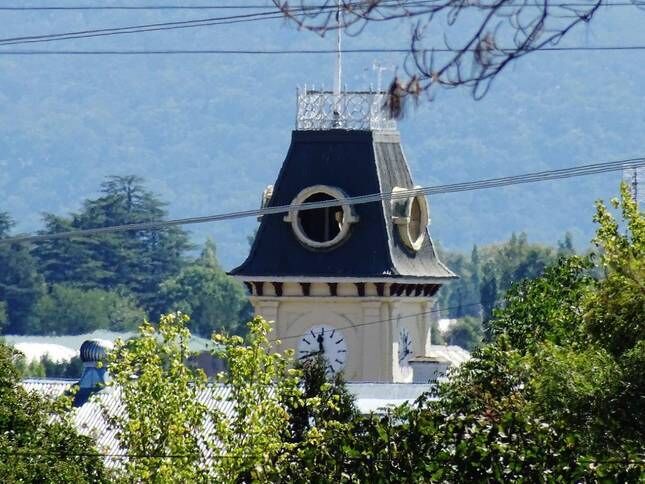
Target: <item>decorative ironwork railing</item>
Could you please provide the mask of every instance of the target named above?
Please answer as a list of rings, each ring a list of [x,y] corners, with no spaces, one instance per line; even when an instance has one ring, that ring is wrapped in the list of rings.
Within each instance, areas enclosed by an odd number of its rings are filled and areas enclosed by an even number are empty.
[[[298,91],[297,100],[296,130],[320,130],[337,129],[360,130],[397,130],[396,121],[390,118],[385,106],[386,96],[383,92],[341,92],[338,96],[329,91],[315,91],[306,89],[302,91]]]

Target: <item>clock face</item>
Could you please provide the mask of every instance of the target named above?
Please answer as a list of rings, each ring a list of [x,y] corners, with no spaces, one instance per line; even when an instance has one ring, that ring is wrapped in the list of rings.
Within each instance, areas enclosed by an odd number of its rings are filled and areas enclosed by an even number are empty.
[[[401,366],[405,365],[407,366],[412,355],[413,350],[412,345],[412,340],[406,328],[402,328],[399,333],[399,346],[398,353],[399,363]]]
[[[316,325],[309,329],[303,336],[299,342],[296,358],[301,361],[321,355],[325,359],[327,366],[327,372],[336,373],[343,369],[347,360],[347,346],[345,338],[341,331],[330,326],[324,325]]]

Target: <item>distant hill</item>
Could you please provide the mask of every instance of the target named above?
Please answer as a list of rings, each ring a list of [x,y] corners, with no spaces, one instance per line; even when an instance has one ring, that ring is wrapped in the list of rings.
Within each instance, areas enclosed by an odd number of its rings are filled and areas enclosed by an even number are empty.
[[[82,200],[96,195],[100,181],[108,174],[139,174],[147,179],[150,187],[166,200],[172,217],[182,217],[258,207],[263,187],[273,182],[288,148],[295,110],[295,87],[307,83],[332,83],[332,56],[18,56],[0,55],[0,207],[18,220],[18,231],[37,231],[41,212],[67,213],[78,209]],[[644,155],[645,51],[611,52],[537,53],[517,62],[501,75],[484,101],[474,102],[465,91],[441,92],[435,101],[411,111],[399,127],[416,183],[426,185],[470,180]],[[526,232],[531,240],[553,243],[570,230],[578,247],[587,245],[592,233],[593,200],[616,195],[619,173],[571,180],[431,198],[432,236],[448,249],[460,249],[507,239],[511,232]],[[330,48],[334,40],[296,31],[279,20],[155,33],[4,47],[8,49],[205,48]],[[87,12],[1,12],[4,37],[193,18],[210,15],[197,12]],[[589,27],[566,41],[576,45],[645,45],[642,29],[645,13],[631,7],[602,10]],[[198,243],[211,234],[217,242],[221,260],[227,268],[241,261],[248,250],[247,237],[257,224],[254,218],[241,221],[190,227]],[[394,66],[403,60],[399,55],[345,55],[345,78],[349,88],[363,88],[376,81],[372,61]],[[407,46],[407,25],[397,23],[369,28],[359,37],[346,39],[346,47]]]

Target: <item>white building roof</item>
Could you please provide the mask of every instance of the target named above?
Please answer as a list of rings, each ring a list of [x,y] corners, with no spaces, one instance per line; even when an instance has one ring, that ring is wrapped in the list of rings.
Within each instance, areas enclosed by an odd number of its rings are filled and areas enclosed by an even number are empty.
[[[104,330],[97,330],[93,332],[79,335],[48,336],[38,335],[2,335],[5,343],[14,347],[25,354],[28,360],[39,359],[47,353],[48,357],[57,361],[68,361],[74,356],[78,356],[82,343],[87,340],[105,340],[113,342],[117,339],[127,340],[137,336],[137,332],[116,332]],[[189,347],[192,352],[199,352],[209,350],[214,346],[210,340],[191,335]]]
[[[451,366],[458,366],[471,358],[470,353],[466,350],[456,345],[430,345],[427,349],[425,357],[436,358],[447,360]]]
[[[69,362],[73,357],[78,355],[78,351],[69,347],[58,344],[22,341],[24,342],[13,343],[14,348],[24,354],[27,362],[39,361],[46,356],[50,360],[58,363],[65,362]]]

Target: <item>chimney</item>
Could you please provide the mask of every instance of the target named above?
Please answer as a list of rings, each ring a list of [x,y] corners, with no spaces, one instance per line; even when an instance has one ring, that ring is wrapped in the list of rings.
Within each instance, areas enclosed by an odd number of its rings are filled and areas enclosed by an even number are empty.
[[[431,383],[436,383],[437,381],[446,377],[448,369],[451,365],[450,361],[441,357],[418,356],[408,361],[413,371],[413,383],[420,383],[424,384]]]
[[[79,407],[86,403],[91,395],[101,390],[110,381],[107,369],[107,354],[113,347],[112,342],[107,340],[94,339],[84,341],[80,348],[80,357],[83,363],[83,373],[78,384],[78,390],[74,398],[74,406]]]

